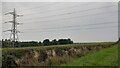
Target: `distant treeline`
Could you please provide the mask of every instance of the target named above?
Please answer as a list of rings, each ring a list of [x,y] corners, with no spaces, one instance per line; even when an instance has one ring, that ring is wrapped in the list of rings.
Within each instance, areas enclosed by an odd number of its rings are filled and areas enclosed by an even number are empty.
[[[43,42],[39,41],[28,41],[22,42],[16,41],[15,45],[17,46],[15,47],[24,47],[37,46],[45,46],[54,45],[67,44],[73,44],[73,41],[72,40],[68,38],[69,39],[59,39],[57,40],[55,39],[51,41],[48,39],[43,40]],[[8,39],[2,39],[2,47],[12,47],[11,44],[12,46],[12,42]]]

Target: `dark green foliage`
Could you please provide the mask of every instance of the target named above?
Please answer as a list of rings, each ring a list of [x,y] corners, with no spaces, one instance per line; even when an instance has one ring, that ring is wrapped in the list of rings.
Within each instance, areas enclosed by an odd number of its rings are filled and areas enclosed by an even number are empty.
[[[58,42],[60,44],[72,44],[74,42],[70,40],[72,39],[59,39]]]
[[[36,46],[40,46],[42,44],[35,41],[31,41],[29,42],[19,42],[21,47],[25,47]]]
[[[3,55],[2,58],[3,59],[2,62],[2,68],[14,68],[12,67],[17,68],[18,66],[15,61],[15,58],[14,60],[12,55]]]
[[[55,39],[51,41],[51,45],[57,45],[58,43],[59,42]]]
[[[50,45],[50,43],[49,39],[45,39],[43,42],[44,45]]]
[[[12,41],[5,39],[4,41],[2,38],[2,45],[3,49],[5,47],[10,47],[12,43],[10,42]]]
[[[59,39],[58,41],[55,39],[51,41],[49,39],[45,39],[43,42],[39,41],[26,41],[22,42],[18,41],[15,42],[15,47],[25,47],[38,46],[44,46],[42,45],[46,46],[53,45],[66,44],[73,44],[73,40],[72,42],[71,39],[67,38],[69,39]],[[8,47],[12,47],[12,40],[11,42],[8,38],[8,40],[6,39],[4,40],[2,40],[2,46],[3,48]]]
[[[40,42],[34,41],[28,41],[24,42],[16,41],[15,43],[15,47],[26,47],[37,46],[41,46],[43,44],[39,41]],[[3,40],[2,38],[2,46],[3,48],[8,47],[12,47],[12,40],[11,42],[8,38],[8,41],[7,39]]]

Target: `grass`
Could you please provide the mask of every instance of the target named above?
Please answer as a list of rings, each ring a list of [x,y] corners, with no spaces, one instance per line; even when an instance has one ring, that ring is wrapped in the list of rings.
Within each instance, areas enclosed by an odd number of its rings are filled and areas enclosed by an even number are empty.
[[[76,59],[69,63],[61,65],[64,66],[117,66],[118,64],[118,48],[117,50],[118,47],[117,46],[113,46],[113,47],[105,49],[99,50],[101,51],[91,53],[85,56],[78,59]]]
[[[2,48],[2,51],[4,55],[11,54],[12,53],[19,57],[20,57],[25,54],[32,51],[33,50],[38,50],[39,51],[40,50],[45,51],[43,50],[56,49],[68,49],[73,47],[77,47],[78,48],[82,46],[91,46],[102,45],[106,45],[113,44],[113,42],[101,42],[97,43],[88,43],[74,44],[70,44],[62,45],[58,45],[44,46],[38,46],[28,47],[14,48]]]
[[[3,55],[8,55],[12,54],[17,56],[15,57],[19,57],[18,58],[26,54],[27,53],[31,52],[31,51],[35,50],[38,51],[36,50],[41,51],[39,50],[43,51],[53,49],[69,49],[73,47],[77,47],[78,48],[82,46],[91,46],[102,45],[106,45],[113,44],[113,42],[100,42],[98,43],[88,43],[74,44],[70,44],[62,45],[58,45],[44,46],[40,46],[28,47],[14,48],[2,48]]]
[[[62,65],[64,66],[69,66],[73,65],[71,66],[76,65],[77,67],[80,63],[81,66],[84,65],[82,66],[87,65],[94,65],[94,66],[98,64],[94,64],[98,62],[97,61],[101,60],[105,57],[104,56],[106,57],[107,55],[107,59],[104,60],[108,60],[104,63],[108,62],[112,62],[111,59],[115,60],[116,59],[115,54],[116,56],[116,51],[114,50],[109,50],[107,51],[108,53],[105,52],[105,54],[104,51],[106,51],[106,48],[105,50],[103,46],[109,45],[112,44],[113,46],[113,42],[104,42],[100,43],[89,43],[75,44],[61,45],[45,46],[28,47],[14,48],[16,49],[12,48],[3,48],[2,50],[3,54],[2,52],[2,57],[4,62],[7,62],[9,58],[13,58],[9,60],[14,61],[18,59],[22,59],[23,57],[24,61],[22,61],[27,63],[25,64],[26,65],[35,65],[33,64],[38,65],[59,65],[64,64],[66,65]],[[89,57],[91,56],[88,55],[92,55],[90,54],[86,55],[88,56],[88,59],[85,55],[86,58],[82,57],[84,59],[80,60],[82,59],[76,59],[80,57],[79,54],[84,55],[82,54],[89,52],[83,47],[87,47],[88,50],[89,48],[90,47],[101,47],[99,46],[103,47],[103,49],[102,48],[101,51],[104,50],[101,53],[97,52],[93,52],[94,56]],[[73,50],[72,52],[69,50],[73,49],[73,48],[82,50],[81,52],[77,51],[79,52],[74,52]],[[33,52],[37,52],[39,55],[39,57],[35,58],[34,57],[36,53]],[[52,51],[50,50],[54,50],[55,54],[56,52],[55,56],[52,56],[53,53],[51,53],[50,52]],[[109,59],[109,55],[115,56],[111,58],[110,57]],[[100,58],[100,59],[96,61],[95,61],[99,56]],[[45,58],[44,64],[40,62],[44,62],[41,60],[44,60]],[[70,54],[65,54],[67,52],[64,51],[70,52],[68,53]],[[89,63],[90,61],[94,63],[90,64]],[[117,61],[114,61],[115,64],[117,64]],[[22,62],[21,62],[19,63],[25,65]],[[59,54],[64,54],[66,55],[62,55],[62,56]],[[47,53],[50,53],[51,54],[47,55],[45,54],[49,54]],[[29,61],[31,63],[28,63],[26,62]],[[93,48],[92,52],[93,51],[94,51],[94,48]],[[114,55],[112,55],[113,53],[114,51]],[[67,62],[71,62],[71,63],[69,63]],[[65,64],[66,63],[68,63],[69,64]],[[104,53],[104,54],[100,54],[103,53]],[[50,58],[47,57],[49,56]],[[102,66],[102,61],[101,64]],[[114,48],[116,48],[115,46]],[[72,62],[70,61],[74,61]],[[81,48],[82,47],[84,48]],[[98,48],[95,48],[96,49]],[[83,51],[85,52],[82,52]],[[97,53],[99,54],[96,54]],[[108,61],[109,60],[111,61]]]
[[[83,46],[90,46],[103,45],[108,45],[113,43],[115,42],[99,42],[95,43],[87,43],[73,44],[69,44],[61,45],[57,45],[43,46],[38,46],[28,47],[14,48],[2,48],[2,50],[14,50],[12,49],[16,50],[27,49],[40,49],[49,48],[62,47],[70,47]]]

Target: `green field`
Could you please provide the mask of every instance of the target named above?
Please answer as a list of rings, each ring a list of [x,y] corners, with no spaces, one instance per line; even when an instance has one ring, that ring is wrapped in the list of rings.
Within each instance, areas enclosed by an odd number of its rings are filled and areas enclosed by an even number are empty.
[[[43,46],[39,46],[27,47],[13,48],[2,48],[2,50],[9,50],[14,49],[15,50],[28,49],[45,49],[43,48],[47,49],[45,48],[50,48],[63,47],[63,48],[66,47],[71,47],[84,46],[90,46],[103,45],[107,45],[115,43],[113,42],[97,42],[95,43],[87,43],[73,44],[69,44],[61,45],[57,45]]]
[[[113,47],[101,50],[97,52],[91,53],[85,56],[78,59],[76,59],[73,61],[69,63],[62,65],[65,66],[117,66],[118,64],[118,48],[117,50],[118,47],[117,46],[113,46]]]
[[[114,45],[119,45],[118,43],[112,42],[103,42],[99,43],[86,43],[76,44],[60,45],[43,46],[29,47],[13,48],[3,48],[2,51],[2,59],[3,57],[2,62],[4,63],[3,66],[10,65],[15,65],[13,63],[17,63],[16,64],[20,66],[28,65],[37,66],[35,65],[42,66],[57,66],[55,65],[59,66],[57,65],[68,66],[75,66],[73,65],[78,66],[117,66],[117,62],[118,58],[117,59],[118,53],[117,46]],[[13,62],[12,64],[6,64],[10,61],[11,62]]]

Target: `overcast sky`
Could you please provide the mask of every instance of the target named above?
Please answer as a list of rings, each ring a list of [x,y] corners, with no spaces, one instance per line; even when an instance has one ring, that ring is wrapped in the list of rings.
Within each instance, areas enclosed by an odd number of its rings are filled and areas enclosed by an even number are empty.
[[[17,18],[17,22],[22,23],[23,23],[22,25],[18,26],[18,30],[19,30],[24,33],[19,34],[19,40],[25,41],[30,40],[37,40],[41,41],[45,39],[51,39],[49,40],[55,39],[66,38],[70,38],[76,42],[93,42],[110,41],[114,41],[118,40],[118,26],[117,28],[118,22],[118,9],[117,2],[31,2],[33,3],[27,2],[13,2],[15,3],[9,2],[3,2],[2,6],[3,10],[2,9],[3,14],[13,11],[14,7],[16,10],[17,14],[22,14],[23,16],[24,17]],[[3,22],[12,20],[11,14],[6,16],[2,15],[3,17]],[[11,24],[9,23],[7,24],[2,24],[3,30],[7,30],[11,28]],[[10,32],[5,32],[7,33],[3,33],[2,37],[5,38],[9,38],[10,34]]]
[[[2,3],[0,1],[0,39],[2,39]]]

